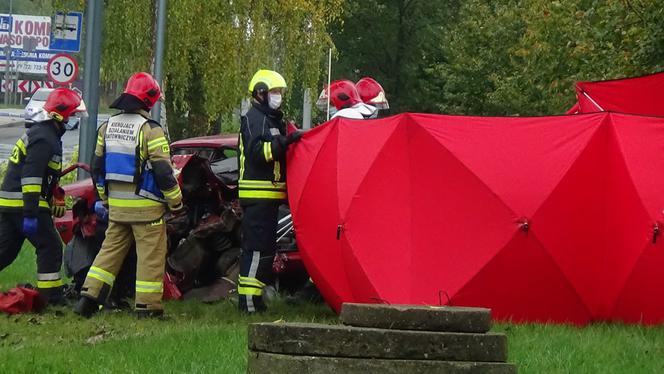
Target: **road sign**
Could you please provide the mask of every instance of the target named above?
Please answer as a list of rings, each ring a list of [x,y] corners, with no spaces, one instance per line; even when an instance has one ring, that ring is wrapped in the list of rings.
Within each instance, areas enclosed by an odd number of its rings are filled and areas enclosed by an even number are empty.
[[[50,82],[41,81],[37,80],[17,80],[17,92],[21,93],[30,94],[34,93],[37,90],[41,88],[53,88],[53,84]]]
[[[46,74],[46,66],[49,59],[55,54],[49,51],[51,28],[51,17],[44,16],[16,15],[0,14],[0,52],[2,52],[2,56],[0,56],[0,71],[4,71],[8,58],[11,54],[10,63],[11,72],[34,74]]]
[[[0,18],[0,32],[11,32],[12,28],[12,17],[8,15],[1,15]]]
[[[13,81],[9,80],[3,80],[1,85],[1,92],[14,92]]]
[[[76,60],[67,54],[61,53],[54,56],[48,61],[47,68],[47,73],[50,80],[60,85],[65,85],[71,83],[76,79],[78,72],[78,66]]]
[[[71,12],[66,14],[58,13],[55,15],[51,29],[51,36],[49,49],[59,51],[80,52],[81,36],[82,13],[78,12]]]

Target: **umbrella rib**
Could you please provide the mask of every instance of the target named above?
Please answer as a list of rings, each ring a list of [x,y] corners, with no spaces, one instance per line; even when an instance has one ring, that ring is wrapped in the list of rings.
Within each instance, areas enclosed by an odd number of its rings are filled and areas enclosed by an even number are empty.
[[[634,177],[629,168],[626,161],[625,152],[615,127],[613,120],[613,114],[609,112],[609,119],[612,125],[611,128],[614,137],[618,146],[618,150],[621,157],[620,157],[630,178],[629,179],[630,184],[634,189],[643,209],[648,217],[652,220],[655,218],[651,216],[643,200],[643,198],[636,186],[634,182]]]

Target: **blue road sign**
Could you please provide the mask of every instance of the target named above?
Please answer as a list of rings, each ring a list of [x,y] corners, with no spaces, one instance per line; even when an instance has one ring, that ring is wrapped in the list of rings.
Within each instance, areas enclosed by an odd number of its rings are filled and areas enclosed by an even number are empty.
[[[0,16],[0,32],[11,32],[12,28],[12,17],[10,16]]]
[[[56,51],[79,52],[81,43],[82,13],[78,12],[72,12],[65,14],[57,12],[52,23],[49,50]]]

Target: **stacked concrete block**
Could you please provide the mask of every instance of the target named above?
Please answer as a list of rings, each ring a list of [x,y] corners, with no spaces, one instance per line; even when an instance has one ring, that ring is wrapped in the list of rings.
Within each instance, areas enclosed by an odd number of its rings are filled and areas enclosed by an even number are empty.
[[[301,374],[316,373],[361,374],[376,373],[386,374],[397,373],[480,373],[499,374],[516,373],[516,365],[507,363],[507,343],[505,335],[490,333],[491,322],[489,309],[478,308],[374,305],[376,304],[344,304],[340,317],[342,325],[309,324],[305,323],[258,323],[249,326],[249,352],[248,373],[294,373]]]

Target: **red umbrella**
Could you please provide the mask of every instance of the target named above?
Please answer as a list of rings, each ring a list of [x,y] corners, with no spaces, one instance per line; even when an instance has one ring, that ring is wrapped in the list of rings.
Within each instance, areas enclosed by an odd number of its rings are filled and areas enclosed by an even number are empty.
[[[603,113],[590,115],[530,118],[490,118],[408,114],[375,121],[336,120],[311,132],[293,149],[289,166],[289,195],[302,256],[309,272],[330,305],[338,311],[342,302],[374,302],[464,305],[490,307],[498,319],[584,323],[593,320],[664,321],[664,301],[656,297],[664,283],[664,256],[655,243],[662,225],[664,158],[660,157],[664,136],[664,119]]]
[[[289,194],[302,257],[312,277],[330,305],[338,311],[342,302],[375,302],[490,306],[496,318],[529,321],[551,321],[583,323],[593,319],[616,318],[623,300],[634,294],[628,284],[642,285],[633,270],[644,262],[644,227],[653,226],[628,168],[619,134],[638,132],[618,131],[610,114],[559,117],[521,118],[482,118],[407,114],[376,121],[336,120],[309,133],[292,152],[289,167]],[[664,183],[655,181],[653,191]]]
[[[575,86],[578,103],[567,112],[568,114],[587,113],[606,111],[629,113],[643,115],[660,116],[664,115],[664,97],[662,93],[664,89],[664,72],[644,76],[593,82],[577,82]]]

